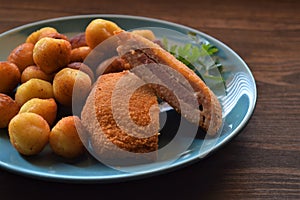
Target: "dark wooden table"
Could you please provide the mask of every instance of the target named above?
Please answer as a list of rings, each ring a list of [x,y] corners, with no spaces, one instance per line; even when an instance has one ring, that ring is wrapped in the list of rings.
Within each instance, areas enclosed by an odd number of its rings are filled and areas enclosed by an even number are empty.
[[[300,1],[293,0],[267,1],[251,0],[253,1],[231,0],[217,1],[213,0],[199,1],[186,0],[182,1],[147,1],[135,0],[128,3],[115,0],[98,1],[66,0],[53,0],[49,1],[33,0],[0,0],[0,33],[27,23],[50,18],[83,14],[123,14],[136,15],[156,18],[178,23],[192,27],[208,34],[222,41],[227,44],[242,57],[249,66],[256,80],[258,95],[257,105],[254,113],[247,126],[230,142],[211,156],[187,167],[165,174],[143,179],[126,182],[109,184],[72,184],[41,181],[13,174],[0,168],[0,200],[13,199],[17,197],[31,199],[35,197],[51,199],[57,198],[64,199],[78,198],[121,199],[256,199],[300,199],[300,52]]]

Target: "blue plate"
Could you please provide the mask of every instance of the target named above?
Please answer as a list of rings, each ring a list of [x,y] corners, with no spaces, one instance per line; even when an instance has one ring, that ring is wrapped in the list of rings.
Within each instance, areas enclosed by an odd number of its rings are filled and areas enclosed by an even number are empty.
[[[92,19],[98,18],[102,18],[114,21],[125,30],[134,29],[142,27],[159,27],[176,31],[185,34],[189,32],[194,32],[200,38],[214,45],[219,49],[218,56],[226,72],[224,75],[226,82],[226,95],[220,95],[218,96],[223,108],[223,129],[219,136],[208,144],[202,137],[196,137],[191,146],[175,161],[171,163],[157,163],[150,167],[146,167],[144,170],[140,168],[135,173],[131,168],[130,172],[119,171],[102,164],[89,155],[83,157],[75,161],[69,161],[63,160],[54,155],[48,146],[40,155],[29,157],[23,157],[13,148],[9,141],[8,135],[6,130],[0,130],[0,167],[15,173],[35,178],[53,181],[86,183],[89,182],[113,182],[129,180],[159,174],[185,166],[202,158],[213,152],[229,141],[240,132],[242,128],[246,125],[254,110],[257,97],[256,84],[251,72],[244,61],[231,49],[223,43],[208,35],[188,27],[165,21],[150,18],[121,15],[83,15],[59,18],[41,21],[25,25],[0,34],[0,60],[6,60],[10,52],[18,45],[24,42],[29,34],[38,29],[47,26],[55,27],[58,31],[69,36],[72,36],[80,32],[84,32],[85,28]],[[164,35],[164,32],[158,34]]]

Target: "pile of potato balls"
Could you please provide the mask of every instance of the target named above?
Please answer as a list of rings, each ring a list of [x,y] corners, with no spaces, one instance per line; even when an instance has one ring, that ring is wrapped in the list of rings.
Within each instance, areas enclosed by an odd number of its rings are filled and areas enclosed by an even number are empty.
[[[78,133],[77,129],[84,129],[78,116],[71,115],[62,117],[58,115],[58,110],[64,108],[69,109],[72,105],[72,94],[75,81],[79,81],[80,85],[82,85],[80,93],[84,96],[88,96],[92,85],[95,78],[94,73],[89,67],[83,64],[84,59],[97,45],[112,35],[117,31],[121,31],[121,28],[113,22],[102,19],[95,19],[87,26],[85,32],[69,38],[52,27],[44,27],[30,34],[24,42],[12,50],[6,61],[0,61],[0,128],[7,128],[9,136],[10,142],[21,155],[35,155],[41,152],[48,143],[54,153],[65,158],[74,158],[80,156],[85,150]]]

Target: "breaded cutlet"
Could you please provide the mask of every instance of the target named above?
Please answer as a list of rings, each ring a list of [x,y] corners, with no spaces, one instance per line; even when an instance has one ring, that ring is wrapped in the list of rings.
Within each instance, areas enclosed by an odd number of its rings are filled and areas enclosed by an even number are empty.
[[[177,111],[190,121],[197,124],[210,135],[215,135],[222,125],[222,108],[216,96],[202,80],[189,68],[184,64],[178,60],[172,55],[157,44],[149,40],[138,35],[123,31],[116,35],[119,39],[119,44],[117,48],[120,57],[130,64],[132,70],[130,70],[147,83],[152,81],[152,76],[156,77],[163,82],[172,86],[168,91],[165,86],[158,84],[151,84],[151,86],[159,97],[168,103]],[[134,69],[144,65],[152,75],[147,74],[142,71],[141,73],[136,73]],[[190,99],[195,98],[197,102],[197,107],[191,106]],[[173,91],[176,90],[178,94],[186,94],[179,97],[175,98]],[[178,76],[174,76],[173,72],[176,72],[184,78],[179,80]],[[182,113],[183,108],[187,111]],[[191,87],[187,87],[188,84]]]
[[[149,87],[140,79],[132,73],[127,70],[122,72],[105,74],[99,77],[92,90],[81,113],[81,119],[83,124],[89,133],[89,140],[94,154],[101,159],[121,159],[134,157],[138,153],[142,153],[155,152],[158,148],[159,113],[157,98],[153,90]]]

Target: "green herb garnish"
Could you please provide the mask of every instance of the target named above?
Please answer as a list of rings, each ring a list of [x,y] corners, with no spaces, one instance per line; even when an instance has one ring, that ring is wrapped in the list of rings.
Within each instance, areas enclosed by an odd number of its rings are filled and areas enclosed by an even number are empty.
[[[199,40],[196,33],[190,32],[189,31],[188,35],[192,40],[193,42],[182,45],[172,44],[171,46],[166,38],[162,38],[162,43],[164,48],[173,55],[179,60],[195,72],[204,82],[208,82],[211,84],[220,86],[220,82],[223,86],[226,92],[226,86],[225,81],[222,75],[222,71],[223,67],[221,63],[218,60],[216,55],[218,51],[219,51],[217,47],[209,43],[204,43]]]

